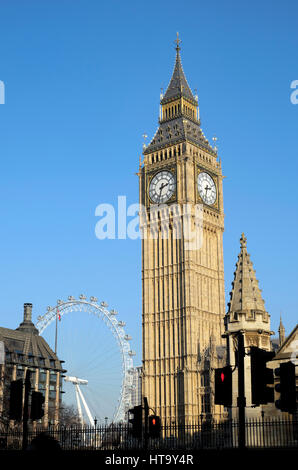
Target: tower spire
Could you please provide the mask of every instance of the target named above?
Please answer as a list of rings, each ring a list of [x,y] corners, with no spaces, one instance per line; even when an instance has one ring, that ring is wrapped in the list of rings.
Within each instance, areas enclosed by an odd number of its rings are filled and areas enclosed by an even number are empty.
[[[280,322],[278,330],[279,334],[279,346],[280,346],[284,343],[285,339],[285,328],[282,322],[282,318],[280,314]]]
[[[234,280],[232,284],[233,288],[230,294],[231,299],[229,304],[229,312],[241,312],[253,310],[261,312],[265,312],[265,308],[264,303],[258,283],[250,256],[247,252],[247,239],[242,232],[240,240],[240,253],[238,256],[238,261],[236,265],[236,270],[234,274]]]
[[[161,89],[160,99],[159,122],[159,126],[152,140],[143,150],[143,154],[146,155],[166,147],[180,143],[186,140],[203,149],[213,156],[217,156],[217,149],[212,147],[204,135],[200,126],[200,120],[198,102],[198,97],[192,93],[185,76],[181,61],[180,52],[181,40],[178,33],[174,45],[175,43],[176,56],[174,68],[169,84],[165,92]]]
[[[197,101],[196,101],[190,88],[187,82],[183,69],[181,61],[180,53],[181,47],[180,49],[181,40],[178,33],[175,41],[176,47],[176,59],[173,73],[169,84],[165,94],[162,100],[161,99],[161,104],[164,104],[177,98],[183,97],[187,99],[195,105],[197,105]]]

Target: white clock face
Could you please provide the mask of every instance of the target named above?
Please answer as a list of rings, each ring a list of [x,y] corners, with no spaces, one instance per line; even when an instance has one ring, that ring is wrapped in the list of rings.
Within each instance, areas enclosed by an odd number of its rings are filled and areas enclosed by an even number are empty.
[[[205,172],[201,172],[198,176],[198,190],[201,197],[204,203],[211,205],[215,203],[217,195],[216,192],[216,187],[214,182],[211,176]]]
[[[156,203],[159,204],[163,203],[169,200],[172,196],[174,192],[176,187],[176,183],[174,175],[168,171],[161,171],[155,175],[152,179],[150,183],[149,190],[149,195],[151,200]]]

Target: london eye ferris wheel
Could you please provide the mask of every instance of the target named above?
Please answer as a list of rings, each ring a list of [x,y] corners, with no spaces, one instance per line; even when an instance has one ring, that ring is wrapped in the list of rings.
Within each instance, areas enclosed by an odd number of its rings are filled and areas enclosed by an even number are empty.
[[[60,360],[64,360],[64,366],[69,375],[88,381],[88,385],[84,390],[92,415],[102,423],[108,419],[114,422],[124,421],[128,410],[131,406],[131,399],[133,387],[133,357],[135,353],[130,346],[131,337],[124,331],[125,323],[118,319],[118,312],[113,309],[109,310],[106,302],[98,302],[97,298],[80,295],[78,299],[70,295],[66,301],[59,299],[54,307],[48,307],[46,313],[38,318],[36,325],[39,331],[56,352]],[[63,385],[64,391],[63,402],[71,406],[76,404],[74,387],[67,380]]]

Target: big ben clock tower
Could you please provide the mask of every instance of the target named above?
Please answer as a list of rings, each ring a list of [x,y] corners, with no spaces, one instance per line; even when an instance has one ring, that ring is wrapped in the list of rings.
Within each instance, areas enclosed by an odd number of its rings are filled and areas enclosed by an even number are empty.
[[[185,77],[180,58],[180,41],[177,34],[175,67],[169,85],[161,100],[159,127],[151,142],[143,149],[144,160],[139,170],[141,211],[140,226],[143,234],[142,247],[142,317],[143,339],[143,377],[142,394],[147,397],[149,405],[166,423],[195,423],[202,412],[202,375],[199,367],[200,359],[211,345],[221,345],[224,328],[225,299],[224,294],[223,239],[224,222],[221,166],[218,161],[216,151],[209,143],[201,130],[197,97],[193,95]],[[189,222],[193,232],[200,231],[200,243],[193,246],[187,241],[184,228]],[[212,384],[207,380],[204,392],[212,389]],[[168,223],[166,231],[164,223],[166,213]],[[196,215],[199,207],[201,216]],[[213,400],[210,392],[208,400]]]

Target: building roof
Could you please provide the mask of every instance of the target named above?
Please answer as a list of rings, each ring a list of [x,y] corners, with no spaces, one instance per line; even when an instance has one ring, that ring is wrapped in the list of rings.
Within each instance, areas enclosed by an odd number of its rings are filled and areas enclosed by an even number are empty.
[[[144,154],[151,153],[168,146],[177,144],[181,142],[188,141],[195,144],[213,154],[215,154],[215,152],[201,130],[200,125],[184,116],[180,116],[171,120],[161,123],[152,140],[146,148]]]
[[[261,293],[255,274],[256,272],[246,248],[247,240],[243,232],[240,241],[241,248],[236,265],[236,270],[234,274],[234,280],[232,283],[232,290],[230,293],[230,301],[228,305],[229,309],[228,313],[233,312],[238,312],[250,310],[265,312],[264,300],[263,299]]]
[[[11,358],[8,362],[27,363],[31,366],[41,367],[41,366],[62,371],[63,370],[61,362],[42,336],[39,336],[39,333],[35,326],[31,320],[32,304],[24,304],[24,320],[16,330],[0,327],[0,341],[4,342],[6,352],[6,356]]]

